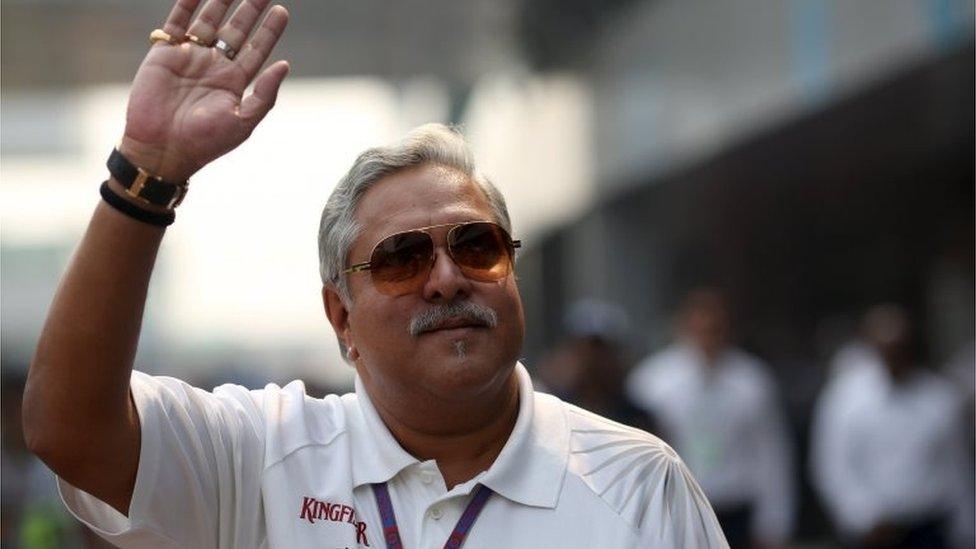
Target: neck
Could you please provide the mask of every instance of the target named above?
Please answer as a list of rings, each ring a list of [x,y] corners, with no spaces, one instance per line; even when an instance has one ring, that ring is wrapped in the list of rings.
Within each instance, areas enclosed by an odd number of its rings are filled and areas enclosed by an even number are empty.
[[[688,339],[685,344],[697,353],[706,369],[710,370],[714,370],[718,360],[721,356],[726,348],[724,345],[708,346],[700,345],[692,339]]]
[[[388,406],[374,399],[374,405],[381,418],[400,445],[409,453],[421,461],[435,460],[449,490],[455,486],[469,480],[492,465],[512,433],[519,412],[519,389],[517,376],[514,371],[499,390],[485,398],[460,402],[429,402],[420,406],[411,406],[410,412],[397,410],[397,406]]]

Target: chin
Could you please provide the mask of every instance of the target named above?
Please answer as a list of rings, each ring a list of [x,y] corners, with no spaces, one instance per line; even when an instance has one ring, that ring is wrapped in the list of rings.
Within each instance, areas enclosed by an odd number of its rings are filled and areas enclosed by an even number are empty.
[[[425,373],[426,382],[431,390],[443,396],[455,395],[461,397],[466,397],[490,390],[497,384],[503,383],[515,362],[508,363],[496,356],[487,356],[484,346],[477,346],[466,340],[457,339],[451,341],[424,364],[420,366]]]

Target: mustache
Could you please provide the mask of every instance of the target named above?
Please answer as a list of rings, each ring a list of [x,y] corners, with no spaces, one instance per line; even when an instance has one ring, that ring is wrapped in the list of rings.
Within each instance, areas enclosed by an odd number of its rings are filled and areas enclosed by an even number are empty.
[[[446,304],[439,304],[417,314],[411,320],[409,326],[410,335],[415,337],[425,332],[436,330],[450,323],[460,321],[473,325],[494,328],[498,323],[497,314],[492,308],[467,301],[459,301]]]

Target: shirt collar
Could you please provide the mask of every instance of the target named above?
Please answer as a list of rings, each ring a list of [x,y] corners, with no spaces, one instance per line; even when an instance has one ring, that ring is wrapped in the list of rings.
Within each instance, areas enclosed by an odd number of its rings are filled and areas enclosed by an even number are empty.
[[[378,414],[359,376],[355,376],[355,389],[358,406],[352,406],[349,415],[354,488],[361,485],[387,482],[404,468],[419,461],[403,449],[392,435]]]
[[[479,481],[505,498],[527,505],[550,508],[556,507],[568,461],[569,437],[563,410],[551,396],[536,397],[528,371],[519,363],[515,366],[519,387],[519,412],[511,435],[493,464]],[[358,375],[355,381],[358,406],[353,406],[349,414],[354,486],[376,483],[387,482],[402,470],[418,461],[399,445],[377,413]]]
[[[569,435],[563,408],[555,398],[547,395],[537,395],[534,391],[530,376],[522,364],[518,363],[515,370],[519,380],[520,408],[512,434],[493,464],[480,482],[508,499],[531,506],[555,508],[561,490],[569,455]]]

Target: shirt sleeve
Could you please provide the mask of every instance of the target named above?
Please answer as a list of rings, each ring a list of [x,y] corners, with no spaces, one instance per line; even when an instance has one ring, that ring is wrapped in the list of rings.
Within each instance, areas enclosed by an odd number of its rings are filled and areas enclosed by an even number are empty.
[[[795,501],[793,451],[789,438],[785,415],[776,399],[770,385],[761,397],[760,413],[755,428],[755,445],[757,462],[753,464],[752,470],[755,474],[756,504],[752,527],[758,539],[774,544],[783,544],[789,541],[793,526],[795,510]]]
[[[838,527],[847,534],[859,535],[869,530],[880,517],[880,511],[872,502],[871,489],[862,482],[852,447],[856,437],[853,426],[856,412],[852,405],[851,390],[848,384],[851,373],[842,373],[828,384],[815,407],[811,428],[811,455],[809,464],[812,483],[817,490]]]
[[[661,547],[687,549],[728,549],[729,546],[712,508],[697,482],[682,461],[669,449],[672,454],[667,461],[664,479],[658,486],[653,495],[648,510],[649,515],[644,518],[644,524],[661,524],[661,529],[641,528],[639,547]]]
[[[63,501],[72,514],[106,540],[120,547],[212,548],[257,547],[263,534],[263,517],[260,482],[264,459],[264,425],[261,412],[262,391],[251,391],[239,386],[225,385],[210,393],[173,378],[151,376],[133,371],[130,387],[139,415],[141,438],[137,476],[127,517],[107,504],[59,479],[59,487]]]

